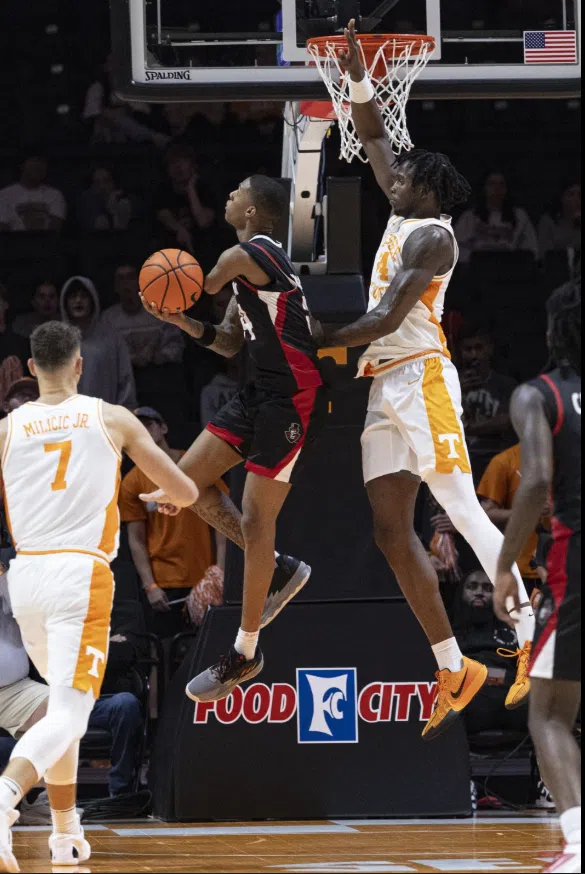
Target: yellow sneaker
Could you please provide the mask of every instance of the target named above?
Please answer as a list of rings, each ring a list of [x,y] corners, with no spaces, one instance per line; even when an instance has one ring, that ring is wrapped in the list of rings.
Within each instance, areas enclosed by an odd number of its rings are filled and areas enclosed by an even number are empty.
[[[488,671],[487,666],[463,656],[464,667],[459,671],[455,672],[444,670],[437,672],[438,694],[433,713],[422,733],[423,739],[428,740],[433,739],[438,736],[449,727],[459,714],[471,701],[483,686],[487,679]]]
[[[521,649],[511,650],[501,648],[497,650],[498,654],[505,658],[517,658],[517,672],[515,681],[510,688],[505,703],[506,709],[513,710],[518,708],[526,703],[528,699],[531,684],[529,676],[529,668],[532,650],[532,643],[527,640]]]

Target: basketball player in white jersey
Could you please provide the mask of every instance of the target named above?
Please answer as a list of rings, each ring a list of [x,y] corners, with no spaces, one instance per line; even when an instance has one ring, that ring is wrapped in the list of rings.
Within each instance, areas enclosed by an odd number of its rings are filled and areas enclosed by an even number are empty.
[[[471,189],[444,155],[415,150],[396,160],[375,99],[373,87],[362,66],[353,20],[345,32],[348,45],[340,60],[350,77],[353,121],[378,182],[391,201],[392,213],[375,261],[367,314],[347,327],[325,332],[324,345],[354,347],[370,344],[360,360],[359,376],[374,376],[362,444],[365,482],[374,513],[376,540],[392,568],[405,595],[427,635],[437,659],[439,692],[436,708],[422,735],[429,740],[442,732],[477,693],[487,678],[486,667],[463,657],[455,639],[439,591],[437,575],[413,528],[414,508],[421,479],[425,481],[458,530],[472,546],[489,577],[494,582],[503,536],[491,522],[477,501],[462,424],[461,390],[440,323],[447,289],[459,255],[449,216],[442,210],[467,199]],[[511,709],[523,703],[529,690],[528,665],[535,622],[526,592],[516,567],[521,606],[518,626],[520,642],[517,677],[506,704]]]
[[[28,366],[39,383],[40,401],[27,403],[0,422],[0,453],[6,514],[17,555],[8,572],[10,599],[29,656],[50,687],[47,715],[28,731],[17,744],[0,782],[0,872],[20,870],[12,852],[10,828],[18,818],[15,806],[39,779],[45,777],[52,810],[53,830],[49,843],[54,865],[75,865],[90,858],[90,850],[75,810],[79,741],[86,732],[88,720],[103,680],[107,658],[114,583],[109,564],[117,553],[119,534],[118,495],[122,454],[125,450],[146,475],[173,496],[175,504],[189,507],[198,497],[197,487],[155,444],[142,424],[128,411],[76,393],[82,371],[81,336],[75,327],[52,321],[38,328],[31,337],[32,359]]]

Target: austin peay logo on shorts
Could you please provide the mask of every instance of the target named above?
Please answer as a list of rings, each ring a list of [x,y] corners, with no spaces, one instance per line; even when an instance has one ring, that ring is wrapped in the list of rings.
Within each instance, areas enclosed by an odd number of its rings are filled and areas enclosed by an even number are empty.
[[[546,627],[550,620],[555,610],[555,602],[551,592],[546,588],[537,609],[536,614],[536,623],[542,628]]]
[[[302,434],[301,426],[297,423],[292,423],[289,428],[285,431],[285,435],[289,443],[293,444],[297,442],[300,438]]]

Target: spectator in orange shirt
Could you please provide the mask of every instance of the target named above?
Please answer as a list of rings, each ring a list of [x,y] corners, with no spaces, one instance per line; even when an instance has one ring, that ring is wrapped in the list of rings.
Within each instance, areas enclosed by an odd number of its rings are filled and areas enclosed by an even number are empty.
[[[509,520],[515,495],[521,481],[521,463],[520,444],[517,444],[493,457],[484,473],[477,490],[482,506],[493,523],[504,531]],[[539,575],[534,566],[533,560],[538,544],[538,533],[536,530],[527,543],[518,561],[518,565],[530,593],[539,579]],[[548,512],[543,510],[542,524],[547,528],[550,524],[547,519]]]
[[[149,603],[157,615],[153,623],[155,631],[162,636],[172,635],[182,630],[182,609],[175,609],[170,616],[161,616],[172,612],[168,602],[185,599],[195,584],[203,578],[208,568],[215,563],[215,545],[210,527],[197,515],[189,511],[182,512],[174,517],[158,514],[156,504],[143,504],[138,495],[153,492],[154,486],[136,466],[127,474],[122,483],[119,501],[121,520],[128,524],[129,544],[133,560]],[[144,407],[135,411],[157,444],[177,463],[185,452],[170,448],[167,439],[168,428],[161,415],[155,409]],[[218,552],[226,545],[217,542]]]

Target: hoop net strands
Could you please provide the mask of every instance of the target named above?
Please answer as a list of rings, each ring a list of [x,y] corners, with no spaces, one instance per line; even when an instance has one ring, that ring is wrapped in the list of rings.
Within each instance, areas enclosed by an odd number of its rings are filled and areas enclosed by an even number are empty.
[[[435,41],[431,36],[405,35],[358,35],[361,59],[373,86],[389,139],[396,154],[413,148],[407,125],[406,106],[413,83],[427,63],[435,47]],[[341,154],[349,163],[356,157],[366,164],[367,160],[352,120],[350,94],[350,77],[342,69],[338,54],[347,44],[342,35],[312,38],[306,45],[326,85],[338,120],[341,137]]]

